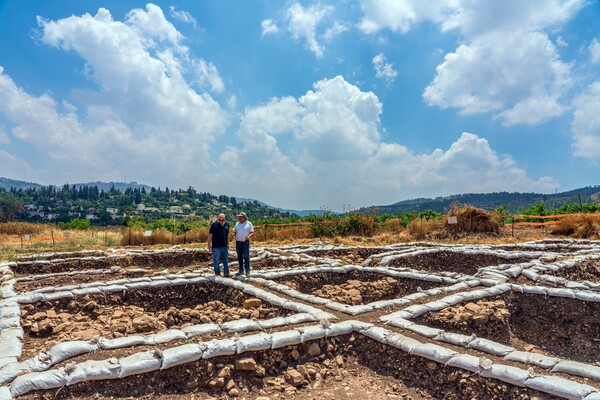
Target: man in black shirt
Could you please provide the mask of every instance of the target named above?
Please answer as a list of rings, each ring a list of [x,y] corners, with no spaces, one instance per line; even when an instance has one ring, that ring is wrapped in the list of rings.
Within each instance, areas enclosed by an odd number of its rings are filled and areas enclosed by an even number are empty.
[[[225,214],[221,213],[216,221],[211,224],[208,237],[208,250],[212,252],[213,258],[213,267],[215,275],[220,276],[220,260],[223,264],[224,274],[225,277],[229,277],[228,258],[229,225],[226,221],[226,217]]]

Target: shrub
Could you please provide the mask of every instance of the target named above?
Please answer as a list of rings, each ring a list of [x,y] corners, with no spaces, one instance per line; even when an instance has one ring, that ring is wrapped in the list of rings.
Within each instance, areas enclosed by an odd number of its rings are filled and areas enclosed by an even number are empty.
[[[59,227],[64,230],[88,230],[90,227],[90,221],[86,219],[74,218],[67,222],[59,222]]]
[[[493,212],[489,212],[477,207],[467,205],[461,206],[458,202],[451,205],[450,211],[446,215],[444,219],[445,225],[445,229],[449,232],[456,234],[485,233],[498,234],[501,228],[502,216]],[[457,217],[457,224],[448,225],[448,217],[455,216]]]
[[[7,222],[5,223],[0,223],[0,234],[14,235],[33,234],[38,234],[49,229],[50,225],[22,222]]]
[[[586,239],[600,236],[600,218],[583,215],[579,216],[574,216],[565,218],[558,221],[552,225],[550,232],[555,235],[560,235],[571,236],[577,238],[584,238]]]

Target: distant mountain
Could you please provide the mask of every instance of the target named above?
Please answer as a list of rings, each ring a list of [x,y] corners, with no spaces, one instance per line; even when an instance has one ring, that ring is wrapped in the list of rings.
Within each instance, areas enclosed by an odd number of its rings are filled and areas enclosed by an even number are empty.
[[[319,216],[325,213],[322,209],[314,210],[303,210],[287,209],[271,206],[261,201],[255,199],[249,198],[242,198],[236,197],[237,202],[254,202],[256,201],[259,205],[277,210],[283,212],[287,212],[298,215],[298,216],[303,217],[311,215]],[[340,215],[342,213],[334,212],[332,213]]]
[[[580,196],[582,202],[600,202],[600,185],[595,185],[560,193],[553,194],[505,192],[488,193],[480,194],[474,193],[460,194],[442,197],[430,198],[422,198],[400,201],[390,205],[366,207],[358,211],[370,213],[378,208],[380,214],[385,213],[395,214],[402,212],[432,210],[440,212],[446,212],[452,203],[456,202],[467,204],[486,209],[493,209],[503,204],[510,212],[517,212],[521,210],[532,206],[543,200],[548,208],[557,208],[566,203],[578,202]]]
[[[43,186],[37,183],[15,180],[3,177],[0,177],[0,188],[4,189],[8,191],[12,188],[18,189],[37,188]]]

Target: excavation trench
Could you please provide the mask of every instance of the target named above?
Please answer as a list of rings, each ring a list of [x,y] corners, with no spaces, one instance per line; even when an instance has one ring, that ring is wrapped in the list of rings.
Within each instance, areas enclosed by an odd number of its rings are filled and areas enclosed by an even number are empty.
[[[421,280],[395,277],[371,272],[351,271],[346,273],[324,272],[297,275],[280,278],[274,280],[305,294],[309,294],[350,305],[358,305],[370,303],[375,301],[396,299],[419,291],[444,286],[443,283]]]
[[[179,286],[149,290],[133,290],[104,295],[89,295],[52,301],[48,301],[22,306],[21,322],[25,333],[23,346],[28,355],[36,354],[40,349],[48,348],[50,344],[70,340],[90,340],[97,335],[109,338],[156,333],[169,329],[180,329],[188,326],[206,323],[222,323],[243,318],[257,320],[292,315],[291,311],[267,303],[247,295],[238,290],[215,284]]]
[[[570,298],[553,297],[511,292],[504,295],[486,298],[476,302],[464,303],[435,312],[425,314],[415,319],[416,323],[467,335],[471,334],[514,347],[518,350],[536,352],[577,361],[594,363],[600,361],[600,303],[582,301]]]
[[[504,383],[496,380],[480,378],[477,374],[436,363],[375,341],[357,334],[353,334],[272,350],[245,353],[235,356],[226,356],[193,362],[168,369],[120,379],[88,382],[51,390],[31,393],[19,398],[27,400],[44,398],[81,400],[86,399],[112,399],[127,396],[145,400],[150,399],[228,398],[241,396],[246,399],[269,398],[282,398],[295,400],[311,398],[328,399],[349,399],[354,398],[377,399],[389,397],[408,398],[415,400],[438,399],[456,400],[476,398],[491,400],[534,400],[553,400],[557,397]]]
[[[513,264],[526,262],[531,260],[530,258],[520,257],[509,259],[494,255],[478,254],[468,254],[442,251],[440,252],[430,253],[408,256],[396,259],[391,262],[390,266],[394,267],[407,268],[431,272],[439,272],[443,271],[460,273],[468,275],[472,275],[476,274],[479,268],[503,264]]]

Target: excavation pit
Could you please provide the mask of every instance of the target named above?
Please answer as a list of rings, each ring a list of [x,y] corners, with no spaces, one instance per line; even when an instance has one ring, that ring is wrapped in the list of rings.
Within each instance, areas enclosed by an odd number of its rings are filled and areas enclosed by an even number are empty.
[[[503,264],[513,264],[531,261],[531,258],[522,257],[506,258],[500,256],[488,254],[472,254],[455,252],[441,251],[439,252],[427,253],[403,257],[392,260],[389,267],[407,268],[435,273],[444,271],[449,272],[455,272],[467,275],[473,275],[477,273],[479,268]]]
[[[493,400],[555,400],[557,397],[491,379],[486,379],[467,371],[439,364],[385,345],[357,334],[352,334],[290,346],[281,349],[247,353],[233,356],[223,356],[193,362],[167,369],[115,380],[88,381],[56,389],[29,393],[18,399],[31,400],[45,398],[82,400],[87,399],[108,399],[121,398],[124,394],[143,400],[155,399],[166,400],[243,397],[247,399],[268,398],[282,398],[296,400],[311,398],[329,399],[350,398],[378,399],[383,398],[407,398],[415,400],[438,399],[462,399],[477,398]],[[311,346],[313,351],[308,355]]]
[[[396,299],[410,294],[444,285],[443,283],[414,279],[402,278],[373,272],[355,271],[345,273],[323,272],[296,275],[273,279],[276,281],[302,293],[316,296],[349,305],[362,305],[377,301]]]
[[[143,268],[158,269],[178,267],[183,267],[193,265],[203,265],[212,259],[212,255],[206,251],[181,251],[177,252],[138,253],[123,256],[105,257],[68,258],[60,261],[55,260],[51,261],[47,260],[19,261],[12,269],[14,273],[20,276],[27,275],[43,274],[96,269],[108,269],[113,266],[128,267],[135,266],[139,266]]]
[[[307,250],[305,254],[317,257],[323,257],[337,259],[344,259],[348,261],[352,261],[355,263],[360,264],[367,258],[371,256],[389,251],[389,249],[378,247],[354,247],[352,248],[324,249]]]
[[[561,269],[555,272],[549,271],[543,272],[544,275],[550,275],[567,279],[573,281],[587,281],[596,283],[600,283],[600,260],[586,260],[572,267]]]
[[[572,298],[546,296],[515,292],[508,292],[503,295],[484,298],[478,301],[460,303],[442,310],[421,315],[413,320],[415,323],[466,335],[474,335],[516,348],[517,350],[541,353],[570,360],[594,363],[600,361],[600,303],[583,301]]]
[[[143,290],[133,290],[104,294],[79,296],[50,301],[42,301],[21,306],[21,323],[25,333],[23,348],[32,355],[40,349],[48,347],[49,340],[57,343],[70,340],[90,340],[96,336],[109,338],[156,333],[170,329],[181,329],[193,325],[214,323],[218,324],[241,319],[260,320],[287,316],[294,313],[289,310],[275,306],[240,291],[215,283],[209,284],[177,286]]]

